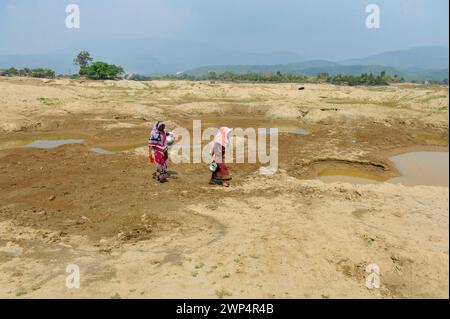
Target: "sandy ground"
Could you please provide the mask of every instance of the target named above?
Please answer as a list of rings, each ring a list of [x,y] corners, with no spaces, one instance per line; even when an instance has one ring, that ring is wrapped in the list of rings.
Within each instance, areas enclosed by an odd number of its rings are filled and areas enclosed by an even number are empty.
[[[406,84],[372,88],[354,88],[321,84],[242,84],[156,81],[152,82],[45,80],[18,78],[0,78],[0,130],[0,298],[89,297],[155,298],[159,297],[266,298],[374,298],[449,297],[448,187],[414,186],[386,183],[359,185],[344,183],[327,184],[313,179],[324,168],[353,170],[382,179],[399,176],[388,156],[412,150],[448,150],[448,87]],[[279,171],[273,176],[259,175],[257,164],[230,164],[233,180],[229,189],[208,186],[209,175],[206,164],[170,164],[177,177],[162,185],[153,180],[144,147],[150,127],[156,119],[165,119],[169,129],[179,126],[191,128],[193,119],[201,119],[204,126],[257,127],[279,127]],[[43,150],[23,147],[34,139],[81,138],[85,143]],[[76,264],[80,267],[81,288],[69,290],[65,285],[67,264]],[[379,265],[381,288],[366,288],[366,267],[371,264]],[[102,155],[89,151],[92,146],[117,151],[114,155]],[[286,133],[298,127],[311,133],[305,136]]]

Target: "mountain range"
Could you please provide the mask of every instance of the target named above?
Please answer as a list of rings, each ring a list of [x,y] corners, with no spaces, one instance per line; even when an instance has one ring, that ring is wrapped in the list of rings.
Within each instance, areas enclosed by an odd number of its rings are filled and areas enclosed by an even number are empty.
[[[254,52],[236,49],[225,49],[202,43],[198,43],[152,39],[151,41],[135,40],[114,41],[98,43],[79,43],[58,53],[50,54],[8,55],[0,55],[0,68],[7,68],[13,66],[17,68],[29,67],[33,68],[42,67],[50,68],[61,74],[75,73],[77,70],[72,61],[79,50],[88,50],[95,60],[104,61],[122,66],[129,73],[148,74],[171,74],[179,72],[195,75],[201,75],[210,72],[222,73],[228,71],[239,73],[254,72],[277,72],[297,74],[312,75],[322,72],[326,72],[332,75],[340,73],[345,74],[378,73],[384,70],[389,74],[401,76],[408,80],[439,80],[448,79],[449,48],[442,46],[428,46],[381,53],[362,58],[356,58],[339,61],[314,60],[297,53],[285,52]]]
[[[386,71],[387,74],[400,76],[408,80],[441,80],[448,79],[449,69],[448,63],[449,59],[448,47],[420,47],[404,50],[386,52],[358,59],[352,59],[336,62],[324,60],[311,60],[302,62],[270,65],[217,65],[203,66],[186,71],[185,73],[198,76],[206,74],[210,72],[222,73],[227,71],[237,73],[259,72],[264,73],[274,73],[278,71],[282,73],[301,74],[311,76],[319,74],[318,73],[325,72],[331,75],[342,74],[347,74],[358,75],[364,73],[371,73],[378,74],[382,71]]]

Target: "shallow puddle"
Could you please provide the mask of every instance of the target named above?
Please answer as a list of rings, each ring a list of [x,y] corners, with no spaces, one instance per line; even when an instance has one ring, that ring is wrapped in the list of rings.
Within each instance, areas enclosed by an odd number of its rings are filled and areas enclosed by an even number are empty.
[[[36,140],[26,145],[26,147],[41,148],[47,149],[51,148],[55,148],[63,145],[70,144],[81,144],[85,141],[81,139],[62,139],[60,140]]]
[[[12,140],[2,141],[0,144],[0,150],[7,149],[26,147],[44,149],[49,149],[56,148],[63,145],[70,144],[83,144],[85,139],[73,138],[49,138],[44,136],[42,139],[38,139],[34,140],[29,138],[21,140]],[[101,148],[95,147],[90,148],[90,151],[99,154],[107,155],[111,155],[116,153],[116,151],[129,150],[131,147],[129,145],[116,147],[118,150],[114,149],[109,150]]]
[[[90,152],[91,151],[98,154],[106,155],[110,155],[115,154],[115,152],[99,148],[97,148],[93,147],[95,148],[90,148]]]
[[[422,152],[411,152],[391,157],[390,159],[395,165],[401,176],[384,181],[390,183],[400,183],[409,186],[419,185],[438,186],[449,186],[449,152],[434,152],[424,151]],[[326,169],[319,173],[317,179],[327,183],[344,182],[355,184],[370,184],[383,182],[384,180],[378,177],[369,175],[361,171],[334,169]]]
[[[28,134],[22,135],[18,138],[0,138],[0,150],[10,149],[24,147],[41,147],[39,146],[34,146],[42,143],[39,141],[69,141],[76,140],[77,142],[84,139],[84,137],[79,135],[65,134],[49,134],[42,134],[34,135]],[[36,141],[38,143],[32,143]],[[48,148],[47,146],[42,148]],[[56,145],[55,147],[60,146]],[[49,143],[52,144],[52,142]]]
[[[298,129],[294,130],[288,132],[292,134],[304,135],[308,135],[310,133],[308,132],[304,129],[300,128],[301,129]]]
[[[394,162],[401,175],[402,176],[390,179],[389,182],[394,183],[400,183],[406,185],[420,185],[443,186],[449,186],[449,152],[411,152],[391,157],[390,160]]]
[[[36,140],[25,146],[28,147],[39,148],[48,149],[55,148],[63,145],[70,144],[81,144],[85,141],[82,139],[63,139],[59,140]],[[94,148],[90,148],[90,151],[99,154],[106,155],[110,155],[115,154],[115,152],[107,150],[100,148],[92,147]]]

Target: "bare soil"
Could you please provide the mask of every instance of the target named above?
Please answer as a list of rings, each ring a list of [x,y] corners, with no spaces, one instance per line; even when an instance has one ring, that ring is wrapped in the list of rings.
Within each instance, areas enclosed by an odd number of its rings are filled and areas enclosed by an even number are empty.
[[[419,186],[407,187],[399,184],[355,185],[343,183],[326,184],[313,178],[323,169],[342,169],[358,171],[384,180],[399,175],[389,156],[415,150],[448,150],[448,87],[405,84],[373,89],[364,87],[353,88],[320,84],[245,84],[157,81],[153,82],[46,80],[18,78],[0,78],[0,103],[3,107],[0,129],[0,297],[12,298],[65,297],[110,297],[116,293],[125,298],[187,297],[324,298],[357,297],[363,298],[448,297],[448,187]],[[173,175],[165,185],[154,181],[145,146],[150,127],[156,119],[165,119],[169,130],[179,126],[191,128],[193,119],[201,119],[204,127],[279,127],[279,172],[272,176],[258,175],[259,164],[229,164],[233,177],[231,188],[208,186],[210,175],[206,164],[169,164]],[[85,144],[64,145],[53,150],[22,147],[35,139],[81,138]],[[65,282],[67,264],[78,264],[81,270],[81,289],[66,289]],[[365,288],[366,266],[374,263],[381,268],[381,289]],[[90,151],[91,146],[116,151],[114,155],[101,155]],[[307,130],[309,135],[288,134],[297,127]]]

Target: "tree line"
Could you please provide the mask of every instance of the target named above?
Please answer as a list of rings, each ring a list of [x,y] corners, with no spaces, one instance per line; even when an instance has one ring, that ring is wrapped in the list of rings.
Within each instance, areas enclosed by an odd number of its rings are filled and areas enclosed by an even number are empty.
[[[0,76],[16,76],[25,77],[44,78],[48,78],[52,79],[56,76],[54,71],[50,69],[43,68],[39,68],[33,69],[29,68],[17,69],[13,67],[10,68],[2,70],[0,70]]]
[[[339,85],[345,84],[350,86],[361,85],[373,86],[376,85],[387,85],[394,82],[404,82],[404,79],[397,75],[391,76],[387,75],[385,71],[381,71],[378,75],[364,73],[360,75],[356,75],[340,74],[334,76],[330,76],[326,73],[322,73],[318,74],[317,78],[326,82],[334,84]]]
[[[196,76],[184,73],[175,75],[171,74],[155,76],[147,76],[135,74],[128,77],[128,79],[137,81],[160,80],[181,80],[204,81],[244,82],[285,83],[310,82],[315,83],[331,83],[337,85],[350,85],[348,86],[363,85],[369,86],[378,85],[387,85],[396,82],[404,82],[404,79],[396,75],[390,77],[384,71],[377,75],[364,73],[360,75],[337,74],[332,76],[327,73],[320,73],[315,76],[309,76],[298,74],[283,73],[279,72],[273,73],[254,73],[256,72],[242,73],[225,72],[218,74],[214,71],[204,75]]]
[[[79,67],[79,71],[77,75],[70,77],[85,77],[94,80],[113,80],[121,78],[125,75],[125,73],[122,67],[100,61],[92,62],[93,59],[88,51],[81,51],[72,62]],[[11,68],[0,70],[0,76],[17,76],[41,78],[47,78],[52,79],[56,77],[55,71],[45,68],[39,68],[33,69],[29,68],[17,69],[11,66]]]
[[[113,80],[121,78],[138,81],[165,80],[211,81],[236,82],[288,83],[302,82],[317,83],[329,83],[337,85],[347,85],[351,86],[362,85],[368,86],[385,85],[404,82],[404,78],[397,75],[390,76],[384,70],[380,74],[364,73],[359,75],[341,74],[331,75],[327,73],[319,73],[315,76],[308,76],[300,74],[282,73],[279,71],[274,73],[252,72],[242,73],[226,72],[220,73],[212,72],[202,75],[195,75],[184,73],[177,74],[155,75],[126,74],[123,68],[119,66],[100,61],[94,61],[89,52],[83,50],[74,58],[73,63],[80,68],[77,75],[69,75],[73,78],[82,77],[94,80]],[[18,69],[11,67],[10,69],[0,70],[0,76],[23,76],[41,78],[55,78],[56,76],[53,70],[42,68],[33,69],[29,68]],[[441,81],[433,81],[433,84],[448,84],[448,79]]]

